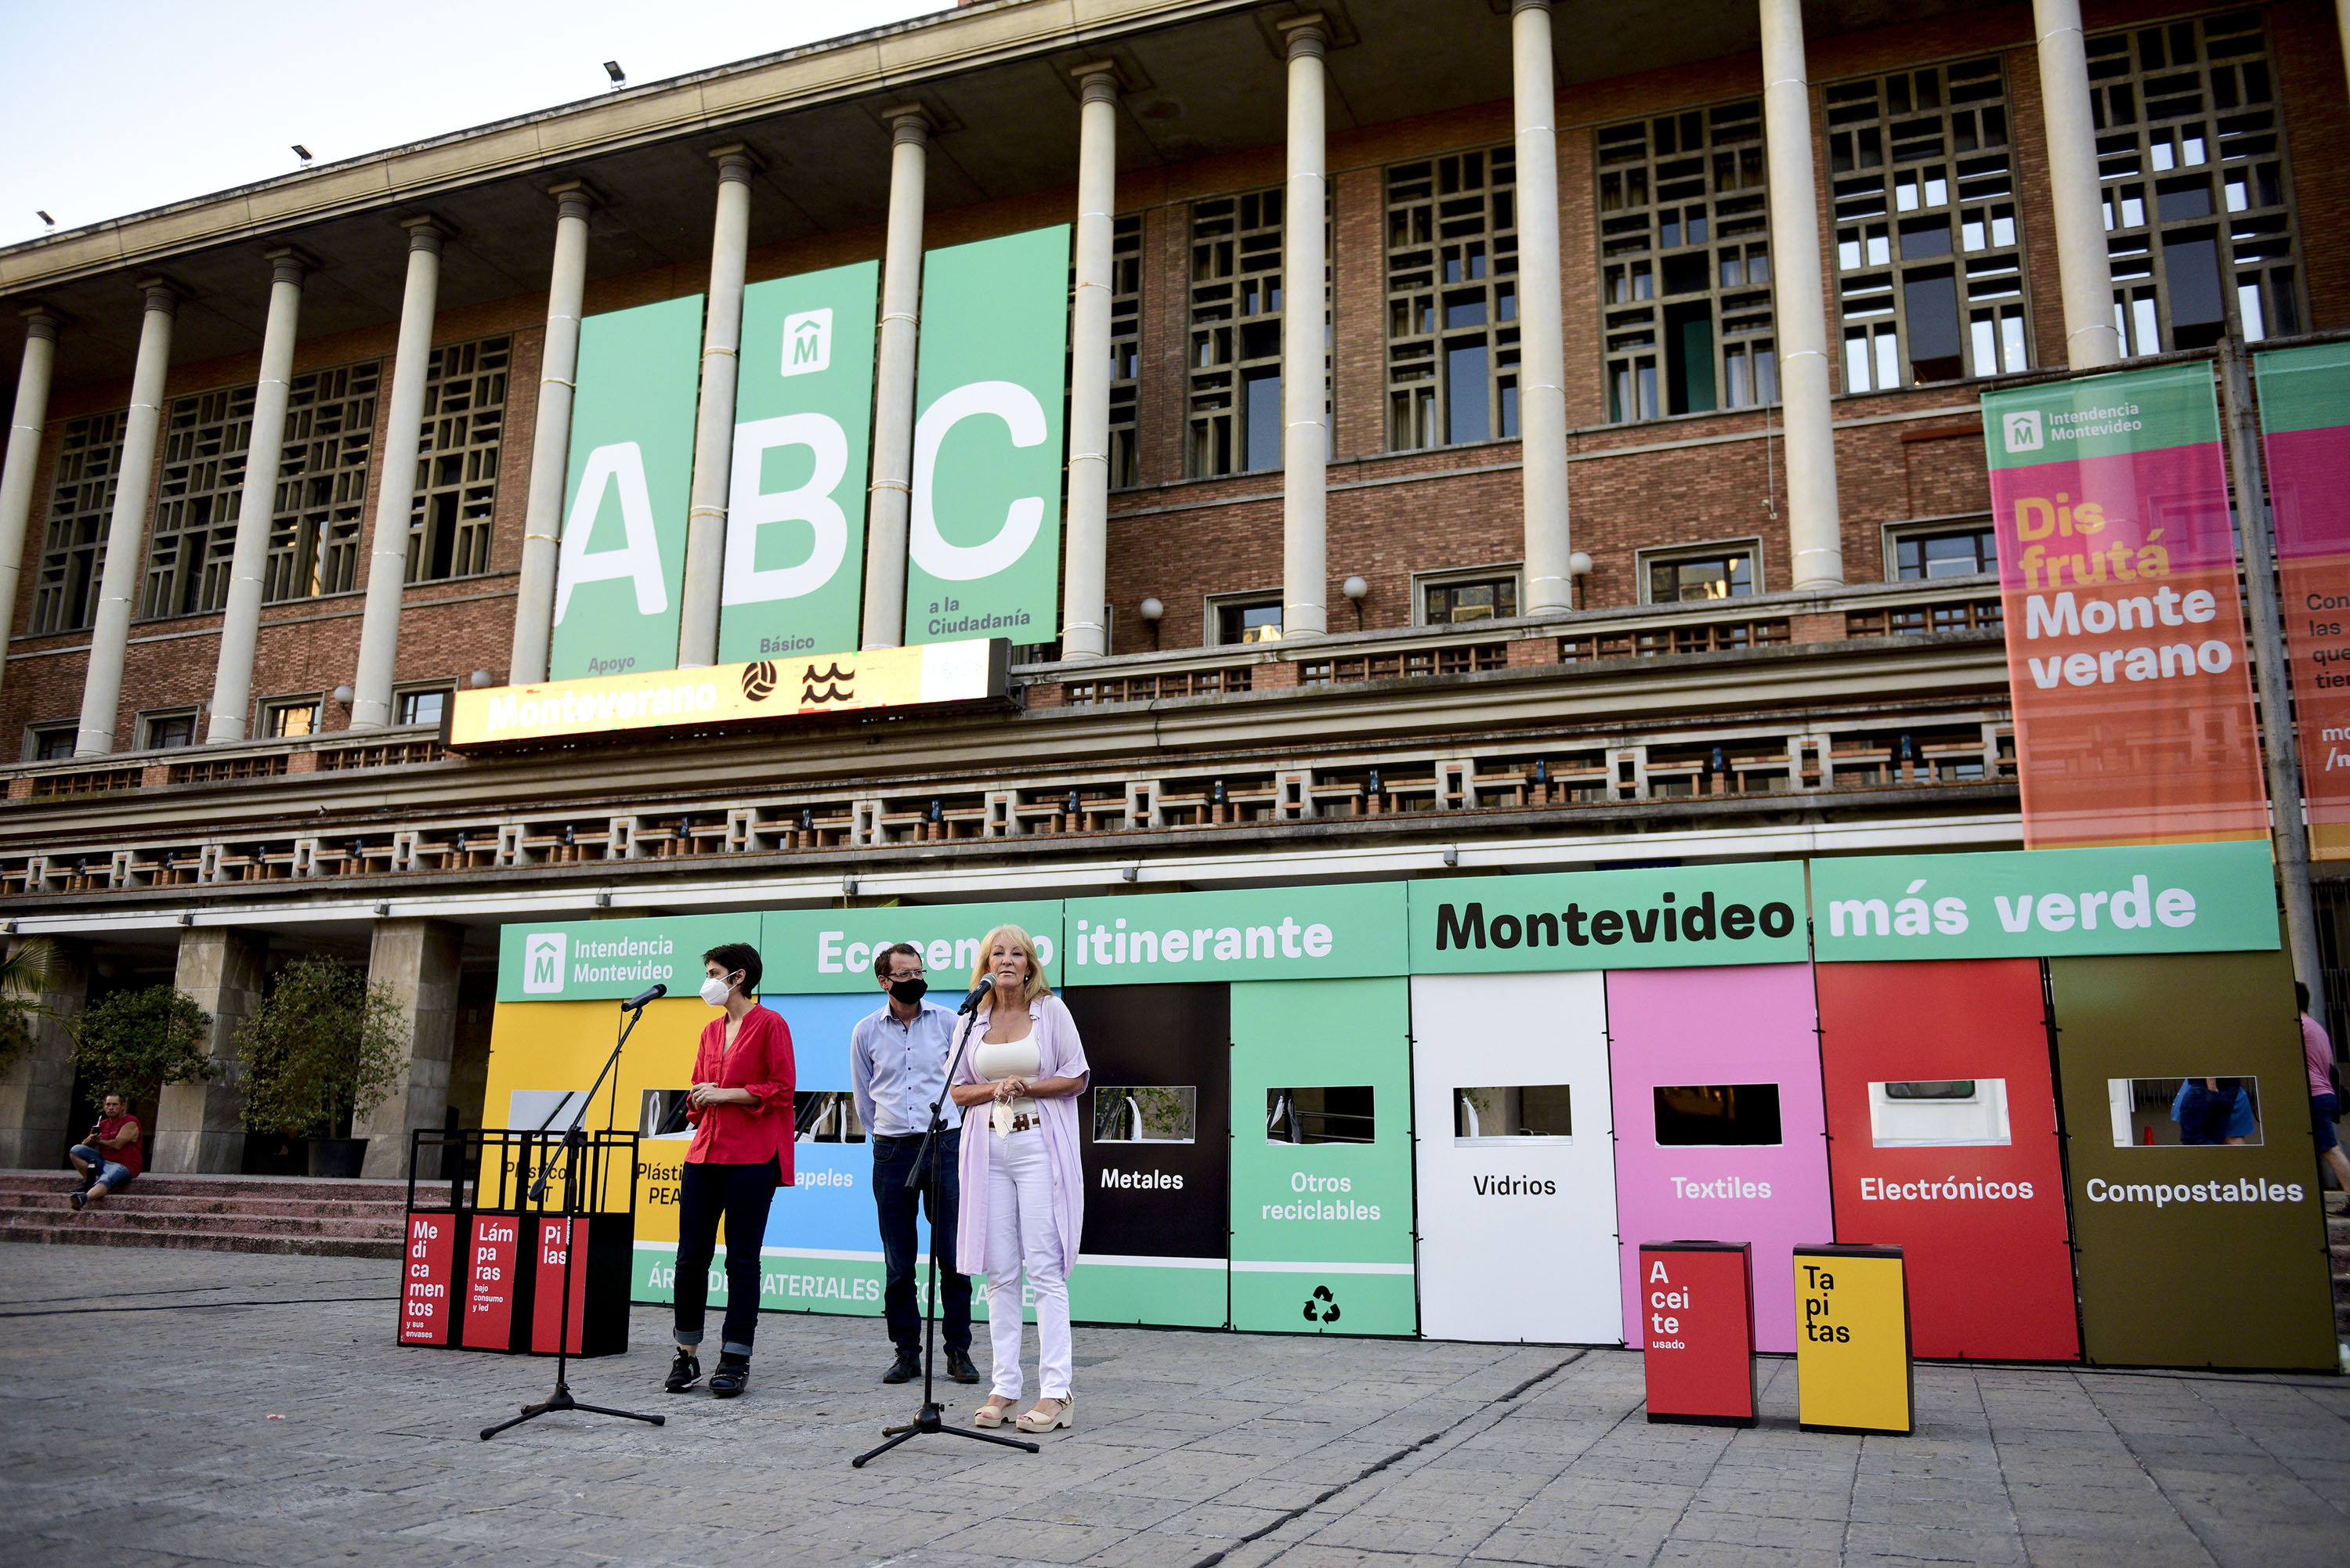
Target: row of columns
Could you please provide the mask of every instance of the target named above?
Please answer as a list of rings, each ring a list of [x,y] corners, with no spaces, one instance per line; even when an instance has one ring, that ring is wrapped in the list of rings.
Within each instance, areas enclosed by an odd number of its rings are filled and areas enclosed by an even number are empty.
[[[1811,110],[1800,0],[1760,0],[1771,228],[1794,587],[1830,587],[1844,581],[1830,398],[1832,384]],[[1551,0],[1513,0],[1513,113],[1520,196],[1523,486],[1527,612],[1570,609],[1570,543]],[[1327,28],[1319,15],[1284,21],[1287,79],[1283,505],[1284,637],[1308,639],[1326,634],[1328,419],[1323,379]],[[1112,64],[1076,67],[1081,99],[1063,649],[1072,661],[1106,656],[1108,351],[1118,80]],[[919,104],[886,110],[893,144],[879,330],[861,646],[893,647],[902,639],[929,119]],[[718,179],[681,607],[680,665],[714,663],[754,157],[740,144],[712,150]],[[425,215],[409,219],[408,267],[370,543],[351,728],[389,723],[413,480],[408,462],[420,431],[445,226]],[[2118,362],[2078,0],[2033,0],[2068,358],[2076,371]],[[576,181],[555,186],[556,231],[509,680],[542,681],[546,674],[593,192]],[[150,279],[75,753],[110,752],[148,512],[178,291]],[[248,464],[207,740],[244,738],[276,467],[263,457]],[[0,607],[14,613],[59,320],[33,307],[0,484]],[[291,249],[271,252],[272,288],[251,451],[265,455],[281,443],[307,259]]]

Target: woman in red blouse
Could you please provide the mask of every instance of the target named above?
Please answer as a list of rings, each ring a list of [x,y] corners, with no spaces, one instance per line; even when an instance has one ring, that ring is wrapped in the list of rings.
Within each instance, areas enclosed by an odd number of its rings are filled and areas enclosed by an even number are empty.
[[[726,1234],[728,1301],[722,1328],[722,1353],[709,1386],[716,1397],[733,1397],[745,1388],[760,1299],[760,1260],[768,1211],[776,1187],[793,1183],[795,1064],[790,1033],[780,1015],[755,1002],[763,965],[755,947],[730,942],[706,952],[702,1000],[725,1011],[702,1031],[693,1068],[687,1116],[694,1129],[681,1178],[674,1295],[676,1357],[664,1386],[671,1393],[685,1392],[702,1377],[699,1358],[717,1229],[723,1217]]]

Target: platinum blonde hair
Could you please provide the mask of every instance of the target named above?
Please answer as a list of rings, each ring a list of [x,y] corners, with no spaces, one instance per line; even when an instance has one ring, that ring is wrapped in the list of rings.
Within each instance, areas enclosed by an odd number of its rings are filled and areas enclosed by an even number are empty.
[[[1033,938],[1022,927],[1007,923],[995,927],[982,940],[971,982],[974,988],[989,978],[993,950],[999,941],[1009,940],[1026,954],[1030,966],[1023,1002],[1032,1002],[1038,997],[1053,993],[1045,973],[1045,964]]]

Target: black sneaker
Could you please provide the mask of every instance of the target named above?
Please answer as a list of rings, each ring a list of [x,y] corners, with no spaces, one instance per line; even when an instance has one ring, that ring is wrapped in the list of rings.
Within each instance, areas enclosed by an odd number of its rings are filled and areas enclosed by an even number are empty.
[[[901,1385],[921,1376],[921,1362],[914,1352],[901,1350],[898,1354],[891,1367],[882,1376],[881,1382],[891,1385]]]
[[[73,1189],[68,1194],[70,1206],[77,1210],[82,1210],[86,1204],[88,1187]]]
[[[948,1356],[950,1376],[953,1381],[963,1384],[975,1384],[981,1381],[981,1376],[967,1350],[950,1350]]]
[[[749,1356],[729,1353],[722,1353],[717,1368],[710,1379],[710,1390],[717,1398],[730,1398],[740,1395],[748,1386]]]
[[[676,1356],[664,1385],[664,1391],[672,1394],[689,1391],[701,1378],[702,1374],[697,1356],[690,1347],[680,1345],[676,1351]]]

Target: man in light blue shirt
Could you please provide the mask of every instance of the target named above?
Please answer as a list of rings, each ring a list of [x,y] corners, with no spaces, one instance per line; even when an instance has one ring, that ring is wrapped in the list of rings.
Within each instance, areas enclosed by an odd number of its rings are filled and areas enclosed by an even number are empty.
[[[917,1191],[906,1189],[936,1101],[945,1127],[935,1147],[935,1179],[925,1199],[933,1251],[941,1263],[944,1345],[950,1376],[961,1383],[977,1383],[980,1375],[970,1359],[972,1281],[954,1270],[961,1109],[947,1094],[945,1078],[957,1014],[924,1000],[927,990],[921,950],[901,942],[875,955],[876,979],[888,998],[884,1008],[857,1023],[851,1036],[851,1075],[857,1107],[873,1149],[873,1185],[885,1260],[884,1315],[898,1355],[882,1381],[897,1385],[920,1376],[921,1321],[915,1276]]]

